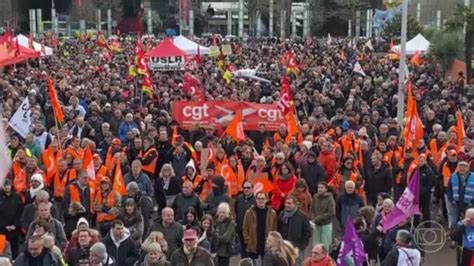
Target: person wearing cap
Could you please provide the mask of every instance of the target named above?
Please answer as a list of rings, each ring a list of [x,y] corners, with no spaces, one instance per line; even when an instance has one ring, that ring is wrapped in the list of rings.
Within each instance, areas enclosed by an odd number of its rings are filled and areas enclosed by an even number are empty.
[[[106,246],[101,242],[97,242],[90,247],[89,252],[89,256],[88,265],[91,266],[113,266],[117,265],[114,258],[110,255],[107,252]]]
[[[36,173],[31,176],[30,180],[30,184],[27,194],[26,192],[26,197],[25,204],[32,203],[36,195],[39,191],[44,190],[50,194],[50,196],[52,195],[49,190],[48,191],[45,187],[43,175],[38,173]]]
[[[446,191],[446,205],[448,213],[449,227],[452,228],[456,225],[462,213],[464,213],[468,206],[472,205],[474,202],[474,173],[469,171],[469,166],[468,162],[464,161],[460,161],[457,166],[457,170],[451,176],[448,183]]]
[[[197,266],[204,265],[209,266],[213,266],[214,262],[210,253],[203,248],[198,246],[198,237],[197,232],[194,228],[185,230],[182,238],[183,246],[173,252],[170,259],[171,265],[178,265]]]
[[[12,186],[12,182],[7,178],[0,192],[0,217],[3,217],[0,220],[0,234],[5,235],[11,246],[12,256],[14,258],[17,256],[18,252],[20,229],[19,216],[20,218],[23,208],[23,204],[20,196],[13,190]]]
[[[96,224],[100,231],[102,236],[103,236],[109,231],[110,227],[110,223],[116,218],[120,211],[121,203],[121,198],[120,194],[112,189],[112,182],[108,176],[104,176],[100,181],[100,186],[97,190],[93,205],[94,210],[96,215]]]

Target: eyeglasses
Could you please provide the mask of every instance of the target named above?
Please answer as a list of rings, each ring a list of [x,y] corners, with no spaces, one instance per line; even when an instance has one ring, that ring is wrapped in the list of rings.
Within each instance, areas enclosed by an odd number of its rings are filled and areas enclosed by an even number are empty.
[[[245,187],[243,188],[245,189],[252,189],[252,187],[247,186]]]

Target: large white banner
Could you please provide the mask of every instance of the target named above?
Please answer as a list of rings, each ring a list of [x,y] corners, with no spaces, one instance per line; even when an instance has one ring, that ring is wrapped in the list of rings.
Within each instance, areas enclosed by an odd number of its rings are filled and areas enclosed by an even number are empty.
[[[28,97],[26,97],[10,120],[8,125],[24,138],[25,138],[28,132],[29,132],[29,128],[31,123],[31,115],[30,106],[29,102]]]
[[[185,70],[185,57],[183,56],[171,56],[173,57],[168,57],[150,58],[149,65],[151,70],[156,71],[176,71]]]

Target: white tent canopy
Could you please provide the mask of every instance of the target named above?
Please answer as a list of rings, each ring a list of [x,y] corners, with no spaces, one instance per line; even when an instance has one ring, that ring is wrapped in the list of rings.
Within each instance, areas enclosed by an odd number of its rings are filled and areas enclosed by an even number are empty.
[[[419,34],[411,40],[406,43],[406,54],[409,55],[414,55],[418,50],[420,54],[425,54],[429,49],[430,43],[425,37],[420,34]],[[400,49],[401,45],[396,45],[398,46],[394,46],[392,50],[395,52],[399,52],[401,48]]]
[[[33,46],[34,50],[41,53],[41,56],[49,56],[53,55],[53,49],[49,47],[45,46],[44,47],[44,52],[40,43],[33,41]],[[26,47],[29,47],[29,39],[27,36],[20,34],[15,37],[19,39],[18,40],[19,45]]]
[[[196,43],[181,35],[174,37],[174,45],[175,45],[189,55],[196,55],[198,52],[198,46],[199,48],[199,53],[202,55],[207,55],[209,52],[209,48],[200,45]]]

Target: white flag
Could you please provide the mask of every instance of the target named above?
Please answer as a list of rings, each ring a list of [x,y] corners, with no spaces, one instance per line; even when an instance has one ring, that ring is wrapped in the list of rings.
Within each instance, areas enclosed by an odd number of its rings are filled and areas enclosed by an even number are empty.
[[[365,46],[371,50],[372,52],[373,50],[373,46],[371,40],[370,39],[366,42]]]
[[[331,45],[332,41],[331,35],[332,34],[328,33],[328,37],[327,42],[328,45]]]
[[[0,189],[4,184],[5,178],[10,168],[12,162],[10,156],[8,156],[7,151],[6,139],[5,134],[5,130],[3,127],[3,123],[0,122]]]
[[[21,135],[24,139],[29,131],[29,129],[31,122],[31,114],[29,101],[27,97],[26,97],[21,104],[9,122],[9,126],[13,129],[20,135]]]
[[[357,73],[363,76],[364,78],[366,75],[359,62],[356,62],[354,65],[353,72]]]

